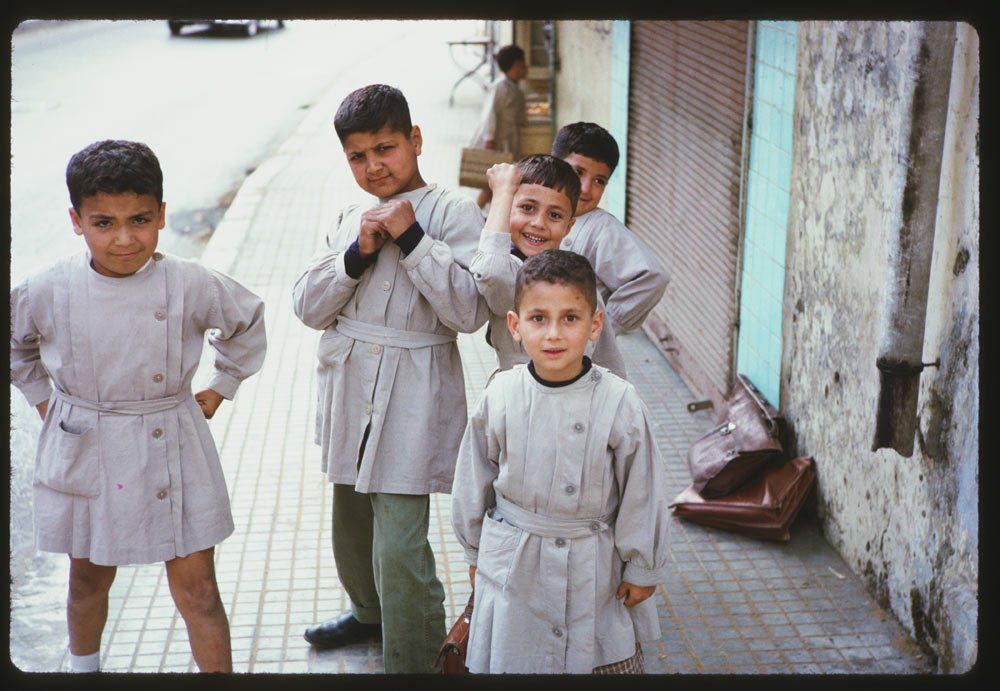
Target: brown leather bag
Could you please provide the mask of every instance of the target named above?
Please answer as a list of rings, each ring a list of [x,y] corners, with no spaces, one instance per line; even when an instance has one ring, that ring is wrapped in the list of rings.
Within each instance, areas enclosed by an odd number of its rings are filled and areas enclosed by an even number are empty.
[[[713,499],[706,499],[690,486],[680,493],[670,504],[675,515],[693,522],[755,537],[785,542],[790,539],[790,527],[809,495],[816,478],[814,457],[799,457],[787,462],[773,460],[766,465],[755,480],[729,495]]]
[[[474,592],[470,596],[464,611],[453,625],[444,640],[435,663],[435,668],[439,668],[442,674],[467,674],[468,670],[465,664],[467,652],[471,619],[471,615],[473,608]]]
[[[689,449],[687,460],[695,491],[705,498],[725,496],[751,480],[763,464],[782,454],[780,416],[744,374],[738,374],[731,393],[719,415],[720,424],[695,441]]]

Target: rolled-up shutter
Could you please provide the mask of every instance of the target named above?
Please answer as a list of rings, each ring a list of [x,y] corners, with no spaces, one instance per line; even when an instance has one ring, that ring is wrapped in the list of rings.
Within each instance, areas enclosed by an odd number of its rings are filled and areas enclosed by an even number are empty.
[[[627,225],[645,240],[665,266],[671,279],[663,299],[647,321],[647,328],[659,339],[661,347],[699,395],[718,402],[731,386],[735,323],[737,318],[736,272],[740,219],[740,201],[746,97],[748,21],[637,21],[633,22],[629,106]]]

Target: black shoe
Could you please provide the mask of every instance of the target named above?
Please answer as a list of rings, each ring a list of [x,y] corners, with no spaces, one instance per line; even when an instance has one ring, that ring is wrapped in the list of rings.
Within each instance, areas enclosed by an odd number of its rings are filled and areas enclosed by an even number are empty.
[[[313,646],[320,649],[334,648],[354,643],[367,641],[373,638],[381,639],[381,624],[365,624],[357,620],[350,611],[335,618],[306,629],[303,637]]]

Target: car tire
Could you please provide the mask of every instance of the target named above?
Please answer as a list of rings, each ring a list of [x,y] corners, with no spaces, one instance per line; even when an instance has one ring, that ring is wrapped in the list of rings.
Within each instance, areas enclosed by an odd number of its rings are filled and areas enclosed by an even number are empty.
[[[251,37],[255,36],[258,32],[259,27],[258,23],[255,19],[254,21],[249,21],[244,27],[244,32],[247,37]]]
[[[173,21],[168,21],[168,25],[171,36],[176,36],[180,35],[182,30],[183,24]]]

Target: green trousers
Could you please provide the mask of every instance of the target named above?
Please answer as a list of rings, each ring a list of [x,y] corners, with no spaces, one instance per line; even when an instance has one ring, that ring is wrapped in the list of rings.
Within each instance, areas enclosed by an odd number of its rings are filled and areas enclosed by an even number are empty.
[[[434,556],[428,539],[429,517],[429,496],[355,492],[353,485],[334,484],[332,536],[334,556],[339,578],[350,599],[353,614],[361,623],[382,623],[384,668],[386,673],[429,673],[445,635],[444,587],[436,575]]]

